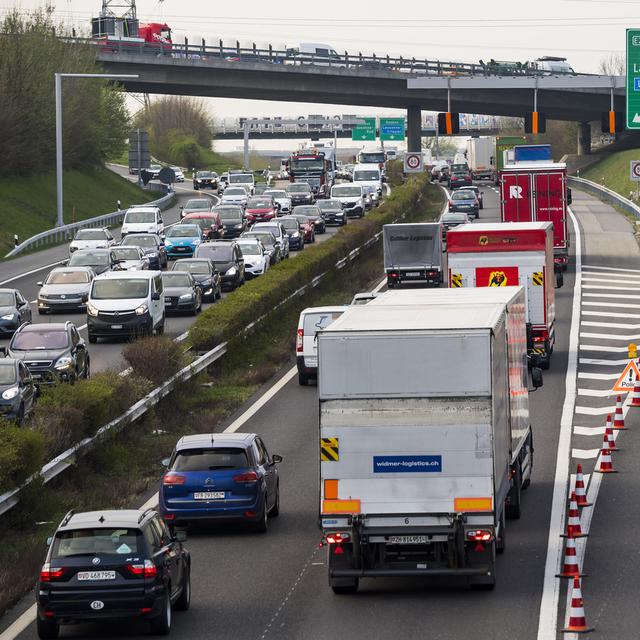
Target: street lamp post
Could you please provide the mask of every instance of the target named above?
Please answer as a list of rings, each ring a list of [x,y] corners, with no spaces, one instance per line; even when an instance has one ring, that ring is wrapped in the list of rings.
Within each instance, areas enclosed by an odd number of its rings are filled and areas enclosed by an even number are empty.
[[[99,79],[135,79],[140,77],[136,75],[108,74],[72,73],[55,73],[55,97],[56,119],[56,175],[57,197],[57,219],[56,226],[63,226],[63,153],[62,146],[63,142],[62,137],[62,78],[67,77]]]

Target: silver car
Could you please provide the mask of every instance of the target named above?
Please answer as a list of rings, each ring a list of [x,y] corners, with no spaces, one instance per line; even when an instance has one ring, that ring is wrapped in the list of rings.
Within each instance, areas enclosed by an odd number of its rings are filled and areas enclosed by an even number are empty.
[[[37,283],[41,288],[38,294],[37,303],[39,315],[45,314],[56,311],[85,311],[89,292],[92,282],[96,275],[95,271],[90,266],[69,266],[55,268],[49,273],[44,281]]]
[[[149,270],[149,259],[140,247],[136,246],[118,246],[113,248],[113,252],[117,260],[119,261],[116,269],[121,270],[127,270],[131,271],[138,270]]]

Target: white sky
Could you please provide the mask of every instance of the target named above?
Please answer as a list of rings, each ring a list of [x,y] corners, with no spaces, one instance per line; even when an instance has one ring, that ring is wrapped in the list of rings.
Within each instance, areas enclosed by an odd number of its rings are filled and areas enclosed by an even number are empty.
[[[537,0],[534,4],[523,0],[459,0],[449,3],[438,0],[371,1],[354,3],[332,0],[262,2],[247,0],[235,3],[206,0],[137,0],[138,16],[142,22],[164,20],[173,28],[174,42],[187,38],[194,42],[204,38],[212,44],[223,38],[224,42],[263,45],[270,42],[276,47],[295,46],[304,41],[326,42],[341,51],[413,56],[421,58],[475,62],[479,60],[530,60],[542,55],[564,55],[578,72],[596,72],[600,60],[612,53],[623,53],[626,27],[640,27],[640,0]],[[330,115],[346,113],[373,114],[371,109],[339,106],[269,102],[229,99],[209,99],[210,106],[217,118],[253,117],[281,115],[287,117],[316,113]],[[58,0],[54,3],[58,17],[78,29],[89,27],[91,17],[99,13],[102,0]],[[0,13],[16,6],[25,10],[43,5],[42,0],[0,0]]]

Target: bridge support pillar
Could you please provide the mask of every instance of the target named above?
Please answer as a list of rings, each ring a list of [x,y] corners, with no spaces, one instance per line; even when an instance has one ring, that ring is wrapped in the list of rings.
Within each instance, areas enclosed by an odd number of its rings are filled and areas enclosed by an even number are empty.
[[[407,109],[407,148],[409,152],[416,152],[421,151],[421,139],[422,135],[421,120],[421,111],[420,107],[414,106],[409,106]]]
[[[577,151],[577,155],[591,155],[591,126],[590,122],[581,122],[578,126]]]

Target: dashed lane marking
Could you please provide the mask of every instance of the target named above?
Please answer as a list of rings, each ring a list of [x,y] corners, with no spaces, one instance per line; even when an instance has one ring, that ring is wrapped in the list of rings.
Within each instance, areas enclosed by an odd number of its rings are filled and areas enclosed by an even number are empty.
[[[595,293],[585,293],[582,295],[586,298],[606,298],[624,300],[640,300],[640,295],[631,295],[617,294]]]
[[[612,396],[614,396],[618,393],[608,389],[603,390],[599,389],[588,389],[580,388],[577,390],[579,396],[587,397],[606,398]]]
[[[608,407],[592,407],[576,406],[575,411],[576,415],[577,414],[596,416],[600,416],[613,415],[615,411],[615,405]]]
[[[582,306],[604,307],[611,308],[611,303],[606,302],[584,301]],[[640,309],[640,304],[632,304],[616,303],[615,306],[616,309]]]
[[[577,435],[585,436],[589,437],[594,436],[602,436],[605,431],[605,426],[597,427],[590,427],[574,426],[573,432]]]
[[[640,324],[613,323],[608,322],[590,321],[582,321],[581,325],[587,327],[599,327],[613,329],[627,329],[636,330],[640,329]],[[635,316],[636,319],[639,316]]]

